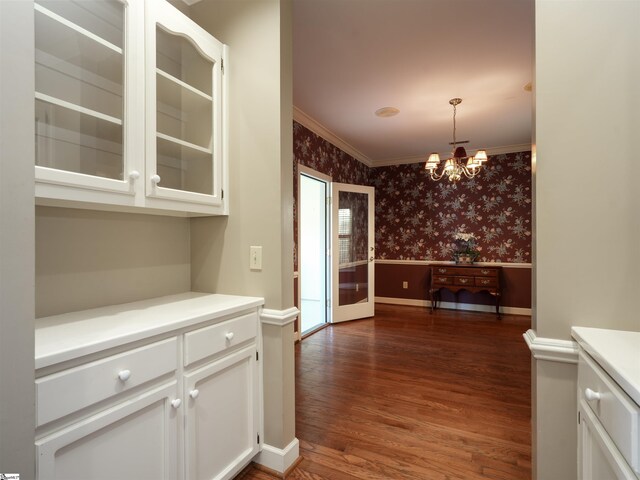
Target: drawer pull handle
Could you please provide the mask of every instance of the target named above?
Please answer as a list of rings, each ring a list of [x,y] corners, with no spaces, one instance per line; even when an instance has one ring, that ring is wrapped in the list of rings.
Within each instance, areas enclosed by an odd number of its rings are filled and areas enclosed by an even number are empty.
[[[595,400],[597,401],[601,399],[601,394],[589,388],[585,388],[585,396],[588,401],[592,401]]]
[[[191,390],[189,394],[191,398],[195,400],[199,395],[199,390],[197,389]]]
[[[469,281],[466,279],[460,279],[460,282],[463,284],[465,284]]]
[[[482,270],[481,272],[486,275],[487,274],[491,272],[488,270]]]
[[[233,340],[234,334],[233,332],[228,332],[227,334],[226,332],[225,338],[229,341]]]
[[[118,377],[121,381],[125,382],[126,381],[130,378],[131,374],[131,371],[127,369],[125,370],[123,370],[118,373]]]
[[[446,273],[447,270],[443,268],[440,268],[438,271],[441,273]]]
[[[181,405],[182,402],[181,399],[178,398],[171,401],[171,404],[173,408],[178,409]]]

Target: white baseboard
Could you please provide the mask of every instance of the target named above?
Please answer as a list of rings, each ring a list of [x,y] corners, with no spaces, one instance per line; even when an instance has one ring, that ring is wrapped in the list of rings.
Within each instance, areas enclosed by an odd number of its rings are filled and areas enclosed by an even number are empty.
[[[523,336],[532,353],[533,357],[538,360],[544,360],[563,363],[578,364],[578,346],[576,342],[569,340],[565,340],[550,338],[538,337],[535,330],[529,329]]]
[[[495,313],[495,306],[487,305],[482,305],[462,303],[448,302],[439,302],[439,308],[467,311],[474,311],[491,313]],[[430,307],[431,303],[429,300],[409,299],[389,297],[379,297],[375,296],[375,302],[379,303],[401,305],[417,306],[426,307]],[[505,314],[522,315],[531,316],[531,309],[518,307],[500,306],[500,312]]]
[[[263,444],[261,452],[254,458],[254,462],[264,466],[271,470],[280,473],[284,473],[295,463],[299,456],[299,442],[296,437],[292,442],[283,449],[276,448],[267,444]]]

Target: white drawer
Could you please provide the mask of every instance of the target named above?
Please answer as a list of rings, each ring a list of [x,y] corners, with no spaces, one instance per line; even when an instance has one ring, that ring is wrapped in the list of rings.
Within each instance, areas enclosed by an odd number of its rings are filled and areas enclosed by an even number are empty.
[[[640,473],[640,408],[602,369],[593,359],[581,351],[579,357],[578,380],[578,392],[579,400],[584,399],[609,435],[622,455],[636,473]],[[588,388],[593,393],[587,392]]]
[[[258,323],[257,313],[251,313],[233,319],[216,324],[190,332],[185,334],[185,341],[184,364],[186,366],[205,358],[240,344],[257,336],[257,327]]]
[[[177,370],[177,341],[175,337],[82,365],[37,379],[36,385],[37,427],[132,388],[162,375]]]

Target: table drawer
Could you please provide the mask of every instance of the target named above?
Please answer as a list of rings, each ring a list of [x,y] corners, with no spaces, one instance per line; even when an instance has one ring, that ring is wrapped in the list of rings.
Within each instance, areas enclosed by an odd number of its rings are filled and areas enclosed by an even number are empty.
[[[456,270],[455,267],[437,266],[439,267],[432,267],[432,273],[435,275],[452,275],[456,274]]]
[[[40,426],[142,384],[153,379],[176,370],[177,366],[177,338],[172,338],[89,363],[37,379],[36,384],[37,426]]]
[[[475,281],[474,277],[464,276],[457,276],[459,277],[454,277],[454,285],[465,286],[473,286],[475,285]]]
[[[598,419],[613,441],[620,452],[635,472],[640,473],[640,407],[603,371],[599,365],[584,352],[580,352],[578,371],[578,398],[584,400]],[[594,393],[599,399],[592,398]]]
[[[498,282],[496,277],[475,277],[475,285],[479,287],[482,287],[493,288],[497,287]]]
[[[489,277],[497,277],[498,275],[498,270],[494,268],[476,268],[474,272],[475,277],[476,276]]]
[[[452,285],[453,283],[453,277],[449,276],[438,275],[434,275],[432,283],[435,285]]]
[[[248,314],[226,321],[193,331],[185,334],[185,342],[184,365],[187,366],[197,361],[231,348],[257,336],[258,320],[256,311]]]

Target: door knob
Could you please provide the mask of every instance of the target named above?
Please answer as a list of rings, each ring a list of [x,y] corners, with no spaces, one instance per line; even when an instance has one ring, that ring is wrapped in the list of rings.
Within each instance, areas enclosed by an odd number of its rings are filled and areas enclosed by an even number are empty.
[[[199,395],[199,390],[197,389],[191,390],[189,394],[191,398],[195,400]]]
[[[177,398],[171,401],[172,408],[178,409],[181,405],[182,402],[181,399]]]
[[[158,175],[156,174],[150,177],[151,182],[155,185],[159,184],[161,180],[161,177]]]

